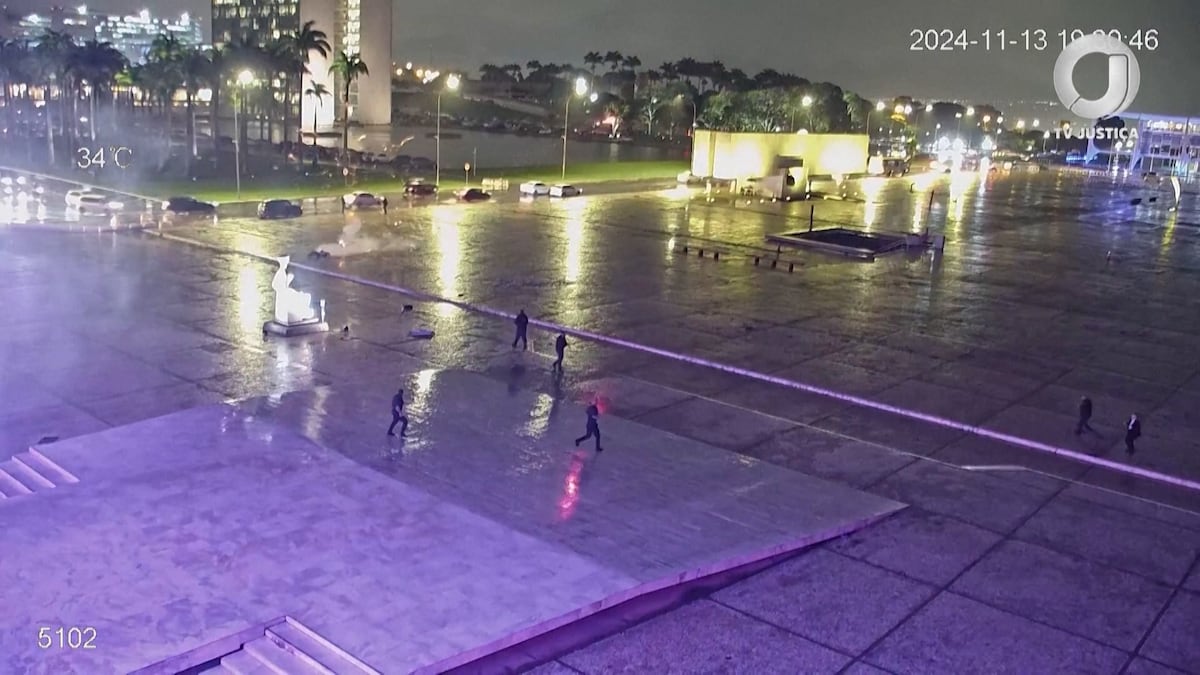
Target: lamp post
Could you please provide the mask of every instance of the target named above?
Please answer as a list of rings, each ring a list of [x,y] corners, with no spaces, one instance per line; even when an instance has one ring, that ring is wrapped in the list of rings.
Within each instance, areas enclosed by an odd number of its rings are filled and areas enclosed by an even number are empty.
[[[810,95],[804,95],[801,100],[801,106],[806,110],[806,128],[811,126],[811,119],[809,110],[814,101],[813,97]],[[794,120],[795,112],[793,108],[792,115],[792,126],[791,131],[795,131],[795,124]]]
[[[1044,155],[1046,152],[1046,145],[1048,140],[1050,136],[1050,132],[1046,130],[1043,134],[1042,154]]]
[[[241,146],[242,132],[239,120],[239,108],[244,104],[245,92],[245,88],[254,83],[255,79],[254,73],[248,69],[244,69],[238,73],[236,80],[240,90],[239,101],[234,105],[235,137],[235,171],[236,195],[240,199],[241,176],[240,163]]]
[[[445,86],[438,89],[437,102],[436,128],[435,135],[436,142],[435,159],[435,185],[440,185],[440,176],[441,162],[440,155],[441,135],[440,131],[441,125],[441,103],[442,93],[447,90],[452,91],[457,91],[460,85],[460,79],[458,75],[452,73],[447,76]]]
[[[697,107],[695,101],[689,97],[686,97],[683,93],[678,96],[681,100],[685,101],[691,105],[693,111],[692,124],[692,135],[694,135],[694,131],[697,126]]]
[[[648,135],[653,139],[653,118],[655,110],[655,106],[657,105],[658,101],[657,97],[652,97],[650,103],[648,118]]]
[[[564,113],[564,125],[563,142],[562,165],[562,173],[561,178],[565,182],[567,155],[567,147],[569,132],[569,109],[572,97],[569,93],[566,99]],[[583,77],[578,77],[574,84],[574,95],[582,97],[588,93],[588,81]]]

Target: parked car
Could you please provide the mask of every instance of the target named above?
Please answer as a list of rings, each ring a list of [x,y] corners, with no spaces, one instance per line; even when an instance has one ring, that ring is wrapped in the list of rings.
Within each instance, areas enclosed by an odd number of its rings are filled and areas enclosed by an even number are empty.
[[[380,197],[367,192],[357,191],[343,196],[343,209],[381,208],[386,206],[386,198]]]
[[[69,208],[75,210],[81,215],[109,215],[119,212],[124,208],[124,204],[117,200],[112,199],[98,193],[79,191],[72,191],[82,193],[75,196],[73,201],[68,194],[68,202]]]
[[[551,191],[548,185],[539,181],[529,181],[521,184],[519,189],[521,195],[538,196],[542,196],[549,195]]]
[[[549,189],[549,195],[552,197],[559,197],[557,198],[577,196],[582,194],[582,190],[575,186],[567,184],[556,184]]]
[[[486,201],[491,198],[491,194],[479,188],[471,188],[459,192],[457,196],[460,201],[467,202],[473,202]]]
[[[65,198],[66,205],[69,207],[77,207],[84,196],[94,194],[91,190],[81,189],[79,190],[70,190],[66,193]]]
[[[258,206],[257,212],[259,219],[280,219],[297,217],[302,215],[303,211],[300,205],[287,200],[279,199],[272,199],[261,202]]]
[[[174,214],[216,214],[216,205],[211,203],[201,201],[191,197],[181,196],[179,197],[172,197],[162,203],[163,210]]]
[[[438,186],[418,180],[408,182],[405,187],[404,194],[409,197],[418,197],[433,196],[437,194]]]

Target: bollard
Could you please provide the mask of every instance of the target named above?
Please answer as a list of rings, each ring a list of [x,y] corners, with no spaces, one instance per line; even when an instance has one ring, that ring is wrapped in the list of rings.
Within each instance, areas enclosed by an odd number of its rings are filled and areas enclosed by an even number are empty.
[[[809,226],[808,231],[813,232],[815,209],[815,205],[810,205],[810,213]]]
[[[754,260],[754,264],[755,266],[759,266],[760,262],[760,257],[755,255]]]
[[[788,269],[789,273],[795,272],[794,271],[794,263],[789,263]]]
[[[777,266],[778,261],[776,260],[772,260],[771,265],[772,269],[775,269]]]

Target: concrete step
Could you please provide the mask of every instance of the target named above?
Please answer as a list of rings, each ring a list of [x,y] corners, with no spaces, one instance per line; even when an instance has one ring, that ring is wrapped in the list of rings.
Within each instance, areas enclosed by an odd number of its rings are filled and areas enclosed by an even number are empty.
[[[265,636],[245,644],[243,649],[264,664],[270,672],[279,675],[326,675],[325,669],[319,666],[315,667],[305,660],[277,644]]]
[[[239,650],[221,658],[220,663],[222,667],[236,675],[275,675],[274,671],[270,669],[253,655],[243,650]]]
[[[54,483],[33,469],[14,458],[0,462],[0,469],[4,470],[7,474],[21,483],[33,493],[55,488]]]
[[[46,478],[55,486],[78,483],[79,479],[45,455],[38,451],[36,447],[31,447],[28,451],[15,455],[13,459],[34,470]]]
[[[326,675],[379,675],[376,671],[326,640],[303,627],[286,621],[270,627],[266,630],[267,637],[284,650],[291,652],[314,668],[314,671]]]
[[[1,464],[0,466],[0,494],[7,498],[17,497],[32,494],[32,490],[28,488],[21,482],[9,474]]]

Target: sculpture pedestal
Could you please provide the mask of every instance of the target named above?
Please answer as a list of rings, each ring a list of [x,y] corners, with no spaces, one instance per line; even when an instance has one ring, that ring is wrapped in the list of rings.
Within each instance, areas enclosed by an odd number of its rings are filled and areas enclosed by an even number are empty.
[[[285,337],[289,337],[328,332],[329,328],[327,323],[318,319],[314,319],[309,321],[286,324],[272,320],[265,323],[263,329],[265,333]]]

